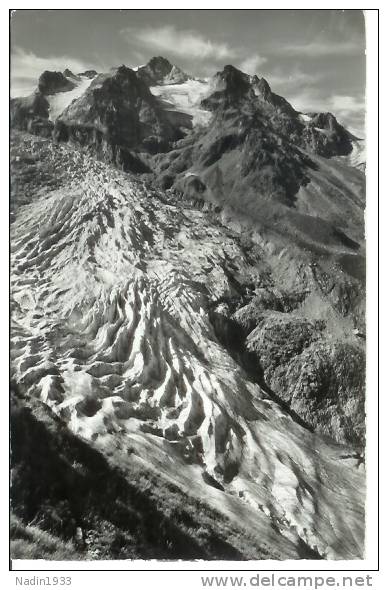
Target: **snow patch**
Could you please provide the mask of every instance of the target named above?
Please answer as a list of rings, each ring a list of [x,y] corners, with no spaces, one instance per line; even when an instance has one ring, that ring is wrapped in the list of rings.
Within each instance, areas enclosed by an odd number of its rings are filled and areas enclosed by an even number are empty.
[[[80,97],[90,85],[94,78],[92,79],[85,76],[80,76],[81,79],[73,90],[66,92],[62,92],[52,95],[46,97],[49,103],[49,119],[54,122],[71,103],[74,100]],[[70,77],[67,79],[74,83],[76,83],[75,79]]]
[[[355,167],[360,169],[364,169],[366,162],[366,148],[364,140],[352,140],[352,147],[353,147],[352,151],[349,155],[345,156],[339,156],[340,160],[344,162],[350,166]]]
[[[181,84],[169,84],[161,86],[154,86],[150,88],[152,93],[166,103],[165,106],[173,111],[185,113],[191,116],[193,126],[207,126],[212,116],[212,113],[200,107],[200,102],[208,95],[210,88],[210,82],[207,80],[189,80]]]

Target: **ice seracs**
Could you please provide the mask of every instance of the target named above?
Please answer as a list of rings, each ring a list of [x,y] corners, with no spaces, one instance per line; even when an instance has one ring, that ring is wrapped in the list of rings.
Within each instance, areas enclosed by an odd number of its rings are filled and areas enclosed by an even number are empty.
[[[115,436],[125,432],[125,440],[150,466],[158,465],[159,472],[182,487],[198,498],[203,498],[237,523],[246,522],[254,535],[266,534],[263,522],[279,536],[279,548],[285,538],[296,549],[301,541],[322,557],[344,559],[363,555],[362,491],[364,474],[346,457],[346,448],[303,428],[247,376],[218,340],[206,309],[210,300],[217,300],[230,283],[225,269],[229,260],[258,280],[260,271],[229,230],[209,219],[204,212],[165,203],[162,196],[123,174],[82,154],[77,161],[83,180],[73,183],[71,174],[61,188],[41,196],[19,209],[12,227],[12,293],[15,304],[12,323],[13,376],[27,394],[44,400],[72,431],[101,448],[115,448]],[[261,514],[250,522],[256,510]]]

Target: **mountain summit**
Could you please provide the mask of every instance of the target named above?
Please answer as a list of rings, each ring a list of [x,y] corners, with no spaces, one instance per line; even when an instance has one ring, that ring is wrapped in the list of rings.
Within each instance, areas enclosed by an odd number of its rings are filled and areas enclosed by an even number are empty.
[[[193,106],[197,103],[197,111],[208,112],[209,116],[200,115],[199,120],[206,122],[204,133],[216,128],[220,123],[230,125],[222,114],[231,108],[230,115],[240,127],[238,137],[242,137],[244,127],[249,134],[249,125],[257,126],[260,119],[260,128],[270,127],[279,138],[279,142],[284,141],[326,157],[351,154],[354,137],[342,127],[331,113],[313,113],[309,115],[301,115],[282,97],[273,93],[266,79],[247,75],[231,65],[226,66],[207,83],[193,79],[163,57],[155,57],[135,72],[125,66],[115,68],[108,74],[97,74],[91,71],[75,76],[69,69],[64,72],[44,72],[39,79],[37,93],[42,97],[48,97],[49,107],[53,102],[52,95],[66,94],[69,98],[63,101],[63,112],[58,112],[57,118],[62,129],[66,119],[77,120],[79,125],[95,126],[96,130],[105,134],[107,143],[125,149],[128,145],[137,152],[164,152],[172,147],[173,142],[187,134],[193,126]],[[29,98],[30,107],[26,110],[26,99],[12,99],[11,104],[11,123],[19,128],[32,128],[46,135],[53,131],[51,108],[45,114],[41,107],[42,101],[36,98]],[[171,99],[180,97],[178,108],[171,109]],[[100,122],[87,112],[90,107],[92,113],[98,108]],[[62,140],[69,136],[56,130],[55,137]],[[140,168],[147,169],[148,163],[147,156]],[[96,105],[102,93],[105,97],[101,104]],[[75,96],[77,103],[69,105]],[[108,127],[102,121],[110,121]],[[139,164],[135,164],[135,169],[139,170]],[[86,137],[81,141],[90,141]]]
[[[138,68],[137,72],[139,77],[147,84],[150,86],[161,84],[180,84],[190,79],[190,77],[179,68],[177,66],[173,65],[165,58],[160,56],[158,57],[154,57],[149,61],[147,65]]]

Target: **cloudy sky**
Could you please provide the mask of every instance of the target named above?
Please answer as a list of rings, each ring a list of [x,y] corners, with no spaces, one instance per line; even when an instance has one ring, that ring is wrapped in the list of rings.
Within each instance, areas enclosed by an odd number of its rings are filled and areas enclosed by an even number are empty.
[[[13,96],[30,93],[36,86],[37,78],[44,69],[64,70],[67,66],[75,73],[91,67],[101,72],[121,64],[132,66],[144,64],[154,55],[162,55],[189,73],[202,77],[211,75],[227,64],[232,64],[246,72],[266,77],[274,91],[286,97],[298,110],[329,110],[357,134],[363,136],[365,69],[364,17],[361,10],[99,10],[19,10],[14,12],[11,22],[11,92]]]

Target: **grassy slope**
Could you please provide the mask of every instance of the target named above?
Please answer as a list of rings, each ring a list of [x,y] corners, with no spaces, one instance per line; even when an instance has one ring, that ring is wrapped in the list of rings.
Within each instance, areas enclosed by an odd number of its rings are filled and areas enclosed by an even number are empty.
[[[117,466],[113,455],[108,458],[91,445],[74,436],[62,422],[42,402],[13,395],[11,416],[12,448],[12,509],[15,515],[11,525],[12,555],[13,559],[131,559],[140,558],[177,559],[225,559],[232,560],[281,558],[277,550],[251,537],[242,529],[238,530],[222,516],[201,502],[190,497],[158,474],[143,468],[133,456],[122,470]],[[78,526],[83,532],[83,541],[74,544]],[[301,557],[310,557],[310,553],[300,546]]]

